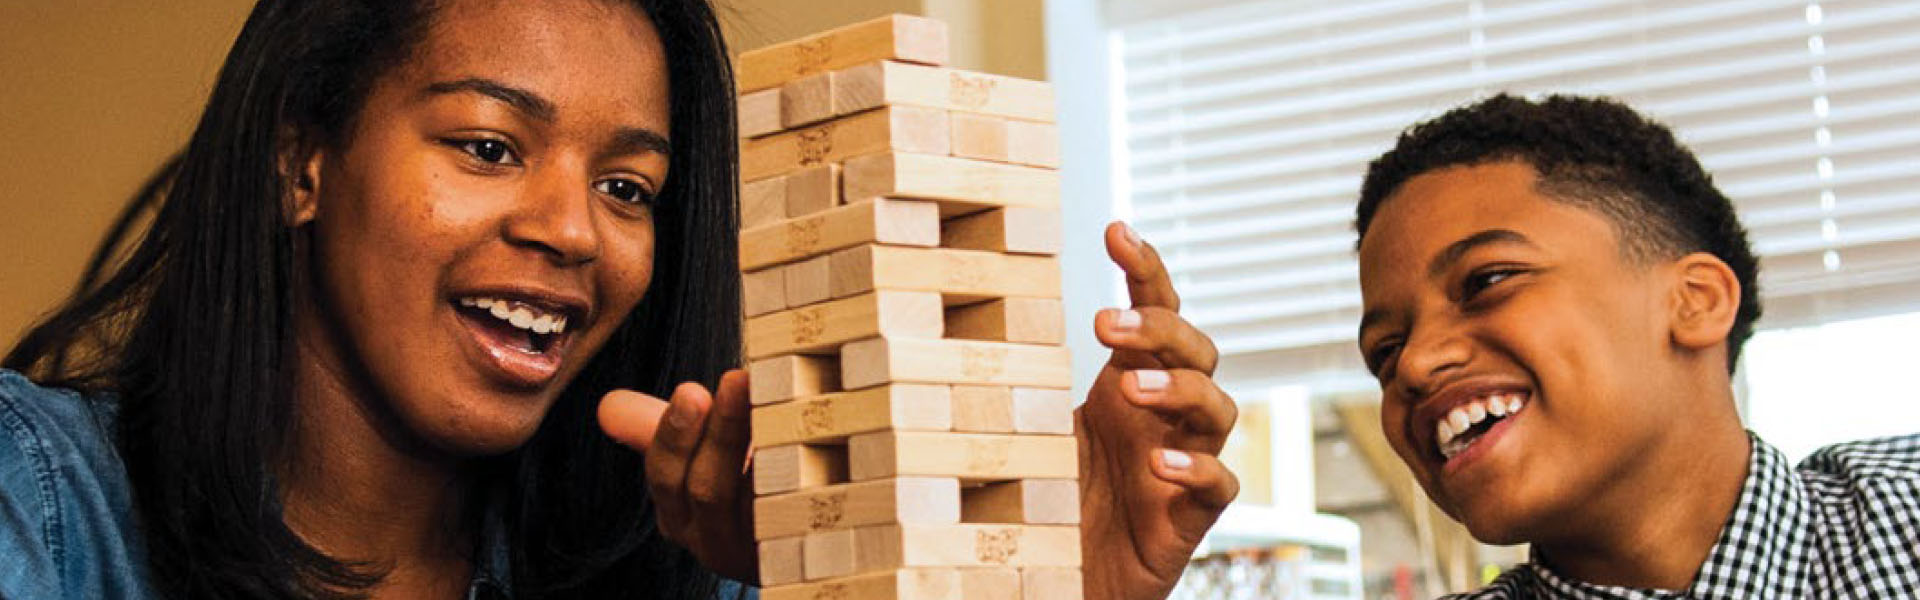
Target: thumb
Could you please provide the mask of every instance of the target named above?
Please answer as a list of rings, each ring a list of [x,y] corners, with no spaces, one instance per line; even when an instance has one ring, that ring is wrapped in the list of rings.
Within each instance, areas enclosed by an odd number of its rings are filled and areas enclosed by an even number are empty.
[[[616,442],[644,452],[651,446],[668,405],[665,401],[642,393],[621,389],[610,392],[603,397],[598,407],[597,418],[601,429]]]

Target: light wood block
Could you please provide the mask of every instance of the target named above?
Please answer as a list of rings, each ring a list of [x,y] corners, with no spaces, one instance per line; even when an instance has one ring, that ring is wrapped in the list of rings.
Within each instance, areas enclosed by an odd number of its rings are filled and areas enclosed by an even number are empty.
[[[849,474],[855,482],[900,476],[956,477],[968,482],[997,481],[1020,479],[1072,479],[1078,477],[1077,442],[1073,436],[1017,435],[945,432],[902,432],[883,431],[854,435],[848,440]]]
[[[849,343],[841,347],[841,382],[846,389],[857,389],[892,382],[1001,385],[1066,389],[1072,386],[1069,351],[1064,347],[958,340],[877,337]]]
[[[999,386],[955,385],[951,387],[952,405],[952,427],[953,431],[989,433],[1013,433],[1013,413],[1011,388]]]
[[[779,268],[769,268],[742,274],[743,309],[747,318],[781,310],[786,308],[784,274]]]
[[[922,65],[885,61],[852,66],[838,72],[834,81],[836,108],[843,111],[856,111],[888,105],[912,105],[1035,121],[1053,121],[1055,117],[1055,96],[1052,86],[1046,82]]]
[[[778,132],[783,129],[781,118],[781,100],[780,89],[774,88],[743,94],[739,97],[738,114],[739,135],[746,138],[757,137]]]
[[[823,256],[788,264],[779,268],[783,275],[783,293],[786,304],[790,307],[802,307],[824,301],[832,298],[832,277],[830,257]]]
[[[1084,596],[1082,570],[1075,568],[1034,567],[1021,570],[1022,576],[1022,598],[1032,600],[1040,599],[1051,600],[1083,600]]]
[[[1079,482],[1072,479],[1024,479],[1022,480],[993,483],[963,490],[961,521],[974,523],[1076,524],[1080,522]]]
[[[754,525],[756,539],[771,539],[881,524],[910,523],[946,524],[959,523],[961,515],[961,492],[958,481],[952,478],[923,478],[903,477],[891,479],[837,485],[785,494],[759,497],[754,502]]]
[[[942,302],[939,294],[911,291],[879,290],[872,293],[755,317],[746,322],[746,350],[749,361],[782,354],[827,352],[843,343],[879,335],[899,336],[903,338],[939,338],[942,330]],[[844,389],[857,389],[843,385]]]
[[[1014,163],[1047,168],[1059,168],[1061,163],[1060,150],[1060,142],[1057,124],[1026,121],[1009,121],[1007,131],[1009,152],[1006,160]]]
[[[857,543],[853,530],[836,530],[808,533],[803,536],[803,547],[802,554],[805,580],[813,581],[849,575],[855,572],[857,559],[856,552]]]
[[[916,568],[871,573],[820,582],[764,587],[759,594],[762,600],[949,600],[962,598],[959,572],[954,569],[938,569]]]
[[[1022,580],[1019,569],[998,567],[989,568],[960,568],[962,594],[959,598],[972,599],[1020,599]]]
[[[1061,274],[1058,260],[1053,257],[1003,254],[959,249],[900,247],[867,244],[841,250],[831,255],[830,291],[836,297],[846,297],[877,289],[929,291],[945,294],[949,303],[960,304],[1007,296],[1042,298],[1060,298]],[[790,294],[788,304],[795,303]]]
[[[1064,343],[1064,315],[1061,300],[1048,298],[1026,298],[1010,297],[948,308],[946,314],[946,338],[1052,344]]]
[[[752,361],[748,366],[751,405],[762,406],[781,402],[805,396],[816,396],[840,390],[838,361],[836,357],[789,354]]]
[[[736,62],[735,74],[740,91],[747,92],[778,86],[796,78],[884,59],[939,65],[948,62],[948,34],[945,22],[921,17],[896,14],[741,53]]]
[[[776,586],[804,581],[803,545],[801,536],[787,537],[789,538],[763,540],[758,545],[758,554],[761,586]]]
[[[746,182],[741,186],[741,228],[748,229],[780,221],[786,218],[786,195],[787,185],[784,177],[777,176]]]
[[[942,222],[940,246],[947,247],[991,251],[1050,255],[1060,253],[1062,222],[1059,209],[1030,207],[1004,207],[952,218]]]
[[[789,81],[778,88],[779,94],[781,121],[782,128],[791,129],[825,120],[834,116],[831,89],[831,72],[825,72],[802,77]]]
[[[855,156],[892,151],[947,155],[950,151],[948,113],[920,107],[897,106],[857,114],[742,142],[741,177],[749,181],[788,173],[805,167],[841,162]]]
[[[1001,525],[958,524],[954,525],[926,525],[907,524],[871,526],[855,529],[856,573],[910,567],[1078,567],[1081,563],[1079,528],[1068,526]]]
[[[836,164],[823,164],[804,168],[787,175],[786,212],[789,218],[800,217],[832,209],[840,204],[841,176],[841,166]]]
[[[992,116],[955,112],[949,114],[951,146],[950,154],[957,157],[1002,162],[1008,161],[1010,151],[1007,120]]]
[[[1013,427],[1017,433],[1040,433],[1069,435],[1074,433],[1074,415],[1075,403],[1070,390],[1020,387],[1012,389]]]
[[[913,198],[942,201],[942,216],[959,215],[1000,206],[1026,206],[1057,209],[1060,202],[1060,177],[1057,171],[1033,167],[901,151],[875,154],[849,159],[844,163],[843,198],[849,204],[877,197]]]
[[[919,384],[894,384],[853,391],[800,398],[794,401],[756,407],[751,414],[753,446],[757,448],[800,443],[840,443],[853,434],[884,430],[919,431],[945,431],[953,428],[954,418],[950,386]]]
[[[785,446],[756,449],[753,459],[753,472],[756,495],[768,495],[847,482],[847,449],[841,446],[816,446],[796,444]]]
[[[918,246],[935,246],[941,243],[941,229],[937,204],[930,201],[877,199],[873,201],[838,207],[827,211],[745,230],[740,233],[739,261],[742,269],[758,269],[769,265],[795,260],[865,243]]]

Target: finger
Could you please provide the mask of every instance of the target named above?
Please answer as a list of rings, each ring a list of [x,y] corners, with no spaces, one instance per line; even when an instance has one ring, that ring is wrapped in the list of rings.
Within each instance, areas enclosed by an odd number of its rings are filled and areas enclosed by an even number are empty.
[[[1116,350],[1132,350],[1150,354],[1166,366],[1174,368],[1190,368],[1211,374],[1217,366],[1219,355],[1217,348],[1211,339],[1176,312],[1162,307],[1138,307],[1131,309],[1106,309],[1096,313],[1095,334],[1101,343]]]
[[[633,391],[621,389],[612,391],[604,396],[598,407],[597,420],[603,431],[616,442],[634,449],[645,452],[652,443],[661,421],[668,407],[667,403],[649,395]]]
[[[682,383],[675,391],[645,461],[648,484],[663,531],[671,533],[683,530],[690,521],[690,509],[685,492],[688,466],[702,434],[711,398],[703,386],[695,383]]]
[[[1105,234],[1106,248],[1111,259],[1123,270],[1133,306],[1158,306],[1177,311],[1180,306],[1180,300],[1172,285],[1161,259],[1154,248],[1142,240],[1132,228],[1120,221],[1109,224]]]
[[[1135,405],[1152,412],[1192,433],[1223,441],[1236,422],[1238,412],[1236,403],[1209,377],[1194,370],[1174,370],[1140,369],[1122,373],[1120,385],[1124,397]]]
[[[1181,487],[1202,515],[1182,515],[1177,511],[1173,516],[1182,531],[1202,532],[1238,494],[1240,485],[1237,477],[1212,455],[1163,448],[1154,452],[1151,468],[1157,477]],[[1198,529],[1191,528],[1197,524]]]
[[[701,514],[719,517],[731,517],[745,480],[742,470],[749,444],[749,409],[746,377],[744,371],[734,370],[723,375],[716,389],[705,424],[705,430],[688,469],[686,487],[693,508]]]

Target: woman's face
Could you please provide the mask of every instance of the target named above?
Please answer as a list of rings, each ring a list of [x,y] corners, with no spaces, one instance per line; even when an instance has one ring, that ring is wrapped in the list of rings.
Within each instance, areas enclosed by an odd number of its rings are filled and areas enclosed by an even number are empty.
[[[636,9],[591,0],[528,2],[472,0],[443,5],[413,55],[377,80],[343,148],[321,152],[304,166],[316,175],[311,192],[311,285],[325,331],[305,334],[344,371],[358,394],[429,446],[458,456],[510,451],[529,438],[560,393],[640,301],[650,281],[654,237],[651,203],[668,176],[669,103],[664,49],[649,20]]]

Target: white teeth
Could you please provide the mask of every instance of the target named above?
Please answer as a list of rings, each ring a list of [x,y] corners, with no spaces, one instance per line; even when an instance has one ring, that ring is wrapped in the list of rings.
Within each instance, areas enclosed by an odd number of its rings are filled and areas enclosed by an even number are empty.
[[[508,319],[513,326],[524,329],[529,329],[534,320],[531,312],[524,308],[519,308],[511,311],[510,315]]]
[[[472,298],[464,297],[457,300],[461,305],[470,307],[475,306],[477,301]]]
[[[474,306],[485,309],[489,308],[497,302],[490,298],[480,298],[474,300]]]
[[[1447,419],[1451,427],[1457,432],[1464,433],[1471,427],[1472,423],[1463,409],[1456,408],[1448,414]]]
[[[1443,446],[1453,439],[1455,433],[1448,421],[1443,419],[1438,422],[1436,440],[1438,444]]]
[[[535,333],[542,334],[547,334],[551,332],[554,324],[554,320],[552,316],[546,315],[542,315],[532,322],[531,328]]]
[[[557,314],[547,313],[537,308],[525,305],[515,306],[514,302],[502,299],[479,297],[466,297],[458,299],[458,303],[462,306],[479,308],[486,311],[494,317],[507,322],[515,327],[527,330],[537,334],[559,334],[566,330],[566,316]]]
[[[504,302],[496,302],[491,305],[490,311],[493,316],[500,319],[505,320],[509,319],[512,314],[511,308]]]
[[[1489,400],[1486,406],[1487,413],[1493,416],[1498,417],[1506,415],[1508,411],[1506,403],[1497,398],[1494,398]]]
[[[1517,413],[1523,405],[1521,398],[1516,396],[1509,399],[1508,404],[1508,413],[1510,414]]]
[[[1491,394],[1484,398],[1455,408],[1437,422],[1435,443],[1443,458],[1450,459],[1464,451],[1478,440],[1478,435],[1470,438],[1465,435],[1472,427],[1489,419],[1509,416],[1518,412],[1524,403],[1525,395],[1517,394]]]
[[[1476,402],[1467,406],[1467,415],[1470,421],[1475,424],[1482,422],[1487,418],[1488,412],[1486,408],[1480,403]]]
[[[551,333],[558,334],[565,331],[567,320],[565,316],[561,316],[556,318],[551,330]]]

